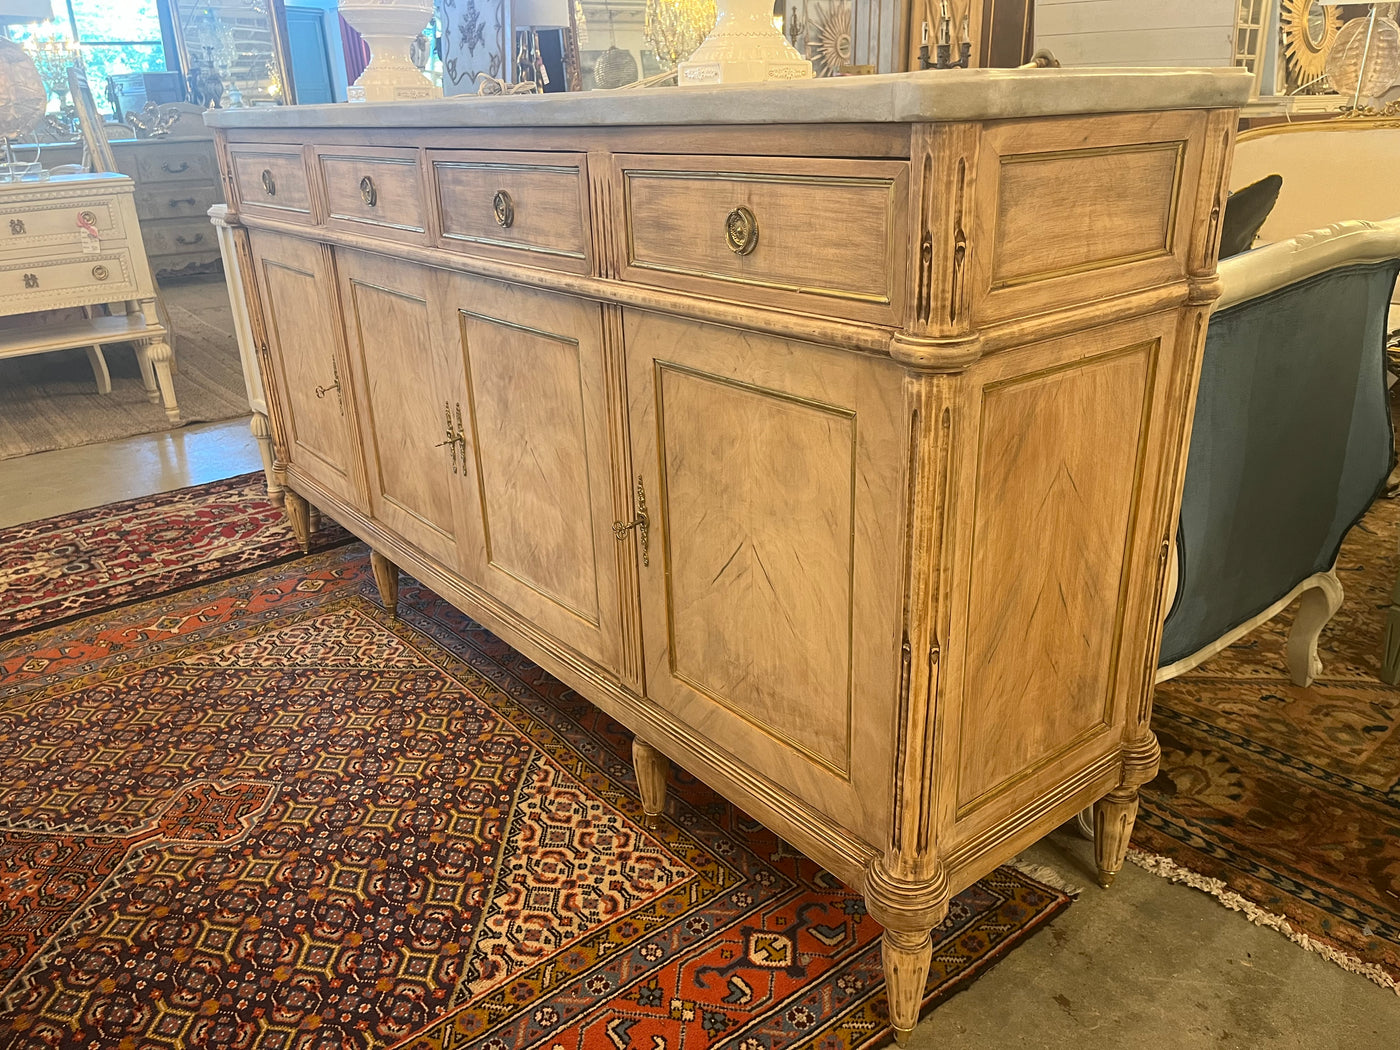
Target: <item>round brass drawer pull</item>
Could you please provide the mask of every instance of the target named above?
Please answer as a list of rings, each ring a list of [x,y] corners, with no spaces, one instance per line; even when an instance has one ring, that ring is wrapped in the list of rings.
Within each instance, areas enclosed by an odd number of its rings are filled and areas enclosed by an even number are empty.
[[[494,195],[492,205],[496,223],[503,228],[508,228],[513,225],[515,213],[512,197],[507,191],[502,189],[497,191]]]
[[[264,168],[261,173],[261,182],[265,191],[268,196],[275,196],[276,192],[276,185],[274,177],[270,169]]]
[[[377,190],[371,176],[366,175],[362,177],[359,183],[360,196],[367,207],[375,207],[377,200]]]
[[[92,274],[95,279],[99,281],[104,281],[108,279],[110,275],[109,269],[105,265],[99,264],[92,267]]]
[[[757,220],[753,212],[745,206],[738,206],[729,213],[725,221],[725,234],[728,247],[735,253],[741,256],[751,254],[757,246],[759,235]]]

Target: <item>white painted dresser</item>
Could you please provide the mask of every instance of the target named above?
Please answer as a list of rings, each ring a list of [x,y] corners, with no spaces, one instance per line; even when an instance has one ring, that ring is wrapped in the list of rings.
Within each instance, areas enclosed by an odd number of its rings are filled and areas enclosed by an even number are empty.
[[[41,317],[5,325],[0,332],[0,357],[13,357],[71,348],[87,348],[99,393],[111,392],[103,347],[119,343],[133,344],[149,399],[161,403],[172,426],[181,422],[171,376],[171,350],[156,308],[156,290],[143,243],[133,197],[134,184],[126,175],[104,174],[55,176],[45,181],[0,183],[0,316],[8,318],[65,308],[84,307],[87,317],[59,323]],[[110,315],[90,308],[110,306]]]

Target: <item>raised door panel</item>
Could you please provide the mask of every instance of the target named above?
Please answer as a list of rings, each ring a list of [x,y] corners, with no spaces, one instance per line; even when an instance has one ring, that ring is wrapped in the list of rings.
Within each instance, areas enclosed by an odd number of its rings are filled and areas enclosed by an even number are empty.
[[[334,300],[334,286],[330,272],[328,250],[313,242],[257,231],[249,236],[264,312],[264,327],[274,365],[289,466],[329,492],[359,506],[361,502],[354,464],[358,454],[351,438],[353,427],[351,396],[340,340],[341,327]]]
[[[480,543],[465,553],[467,574],[478,586],[569,646],[607,669],[616,670],[621,627],[618,595],[600,307],[584,301],[455,274],[446,276],[450,317],[465,379],[467,453],[476,482]]]
[[[898,686],[899,582],[906,450],[901,372],[871,357],[649,314],[628,313],[625,324],[634,462],[648,496],[651,524],[649,563],[641,567],[647,694],[686,726],[873,844],[882,844],[889,828],[891,727]]]
[[[442,276],[435,270],[370,253],[337,250],[337,265],[366,470],[371,515],[396,533],[450,568],[457,564],[455,495],[470,480],[456,439],[456,416],[464,412],[459,382],[452,382],[451,349],[436,338],[435,315]]]

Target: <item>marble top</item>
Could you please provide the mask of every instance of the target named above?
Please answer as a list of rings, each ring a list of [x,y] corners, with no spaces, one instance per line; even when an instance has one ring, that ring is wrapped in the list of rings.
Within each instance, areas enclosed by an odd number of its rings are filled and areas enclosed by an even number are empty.
[[[805,80],[771,84],[610,90],[559,94],[479,97],[474,95],[409,102],[282,106],[206,112],[205,122],[219,128],[360,127],[563,127],[627,125],[890,123],[998,119],[1066,114],[1240,107],[1248,100],[1254,75],[1242,69],[1113,68],[948,70]]]

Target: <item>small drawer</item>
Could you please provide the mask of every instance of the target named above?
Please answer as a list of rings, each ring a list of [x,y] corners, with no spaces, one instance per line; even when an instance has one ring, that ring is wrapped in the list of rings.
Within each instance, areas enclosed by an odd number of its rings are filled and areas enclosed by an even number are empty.
[[[131,147],[138,180],[142,185],[180,180],[216,180],[218,176],[217,164],[211,143],[196,142],[192,144],[162,143],[156,145]]]
[[[25,263],[7,263],[0,267],[0,298],[7,303],[7,312],[19,312],[14,308],[43,309],[127,299],[137,296],[134,265],[129,251],[124,249],[93,254],[76,254]]]
[[[272,147],[241,148],[235,144],[229,150],[239,208],[295,222],[312,222],[311,198],[302,153],[299,147],[276,149]]]
[[[426,236],[423,199],[418,152],[414,149],[382,149],[367,147],[338,150],[333,147],[317,153],[317,161],[325,187],[328,225],[341,225],[363,233],[367,225],[380,235],[422,243]]]
[[[110,197],[90,200],[70,197],[56,203],[44,204],[33,203],[0,208],[0,256],[14,252],[38,247],[70,245],[79,246],[85,225],[95,228],[100,239],[124,239],[127,235],[123,227],[120,212]]]
[[[138,216],[143,220],[186,218],[204,218],[211,206],[224,202],[216,184],[203,185],[187,184],[163,186],[158,185],[138,185],[136,192],[136,205]]]
[[[620,156],[616,160],[624,195],[625,279],[750,302],[885,323],[899,323],[905,287],[908,163],[900,161],[855,161],[772,158]]]
[[[148,224],[143,227],[143,239],[148,255],[162,255],[217,250],[218,245],[214,228],[207,219],[196,219],[180,222],[169,222]]]
[[[512,153],[445,150],[429,152],[429,164],[442,222],[439,247],[573,272],[590,272],[587,182],[585,155],[564,153]]]

